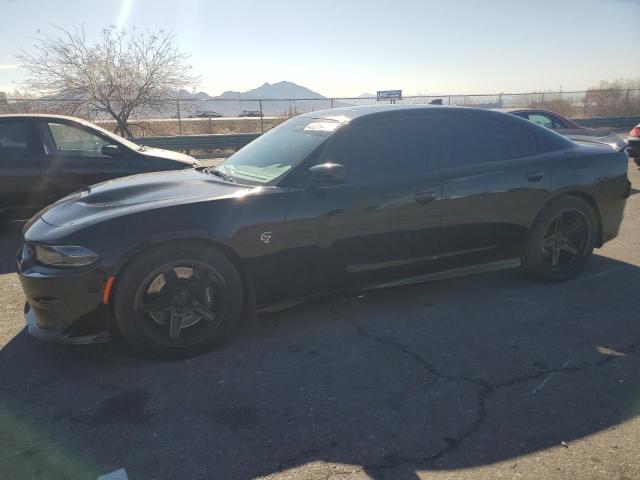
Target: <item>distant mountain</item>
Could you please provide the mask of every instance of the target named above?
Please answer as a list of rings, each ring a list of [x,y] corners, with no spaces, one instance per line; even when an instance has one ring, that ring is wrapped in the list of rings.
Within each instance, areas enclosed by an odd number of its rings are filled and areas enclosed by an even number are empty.
[[[291,98],[302,99],[325,99],[326,97],[303,86],[298,85],[294,83],[285,81],[281,81],[273,84],[265,83],[257,88],[243,92],[225,91],[219,98],[244,99],[287,99]]]
[[[178,91],[173,96],[177,98],[194,99],[208,100],[213,98],[208,94],[204,92],[191,93],[186,90],[182,89]]]
[[[288,81],[282,81],[272,84],[266,83],[256,88],[244,92],[230,91],[225,91],[221,95],[213,97],[203,92],[193,94],[181,89],[175,96],[189,100],[180,108],[188,115],[197,112],[214,111],[228,117],[236,117],[244,110],[260,110],[260,99],[263,99],[262,109],[265,116],[276,116],[314,111],[331,108],[332,104],[330,99],[318,93],[307,88]],[[344,103],[334,102],[332,107],[344,106]]]

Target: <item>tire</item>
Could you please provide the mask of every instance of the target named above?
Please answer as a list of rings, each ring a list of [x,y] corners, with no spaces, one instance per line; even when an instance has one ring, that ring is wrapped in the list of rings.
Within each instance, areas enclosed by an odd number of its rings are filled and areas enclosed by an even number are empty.
[[[227,256],[207,244],[184,242],[160,246],[134,259],[117,280],[114,296],[114,310],[116,322],[125,339],[136,349],[152,356],[169,359],[187,358],[207,351],[228,341],[234,331],[242,312],[244,294],[239,273]]]
[[[595,211],[588,202],[580,198],[572,196],[564,196],[552,201],[542,210],[536,219],[524,243],[521,259],[522,267],[526,274],[539,280],[551,282],[563,281],[573,277],[580,272],[591,255],[596,244],[598,229],[598,220]]]

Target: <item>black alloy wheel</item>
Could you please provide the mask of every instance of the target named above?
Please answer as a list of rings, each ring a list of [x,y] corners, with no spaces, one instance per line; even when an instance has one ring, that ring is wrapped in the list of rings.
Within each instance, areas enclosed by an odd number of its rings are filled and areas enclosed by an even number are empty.
[[[182,344],[202,341],[217,329],[224,315],[225,305],[225,282],[210,266],[197,262],[178,261],[163,265],[152,271],[139,287],[136,297],[136,310],[143,312],[146,320],[144,327],[148,335],[163,343],[172,344]]]
[[[114,310],[116,323],[126,340],[134,347],[142,352],[165,358],[182,358],[196,355],[228,341],[234,331],[244,309],[244,290],[240,275],[233,263],[226,255],[206,243],[196,242],[181,242],[156,247],[138,256],[116,278],[114,289]]]
[[[548,224],[546,231],[541,243],[541,248],[546,262],[549,268],[553,270],[560,271],[573,268],[584,256],[588,245],[588,241],[592,234],[590,225],[584,214],[578,210],[574,209],[559,211]]]
[[[545,281],[559,281],[568,279],[576,275],[583,267],[589,258],[596,244],[598,235],[598,218],[592,206],[584,199],[568,195],[557,198],[544,207],[534,222],[527,236],[522,249],[521,262],[524,271],[532,277]]]

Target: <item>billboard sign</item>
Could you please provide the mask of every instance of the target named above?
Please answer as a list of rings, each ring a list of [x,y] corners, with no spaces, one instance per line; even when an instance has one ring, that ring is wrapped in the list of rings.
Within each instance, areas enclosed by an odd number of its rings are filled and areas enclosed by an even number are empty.
[[[377,91],[377,99],[378,101],[385,100],[401,100],[402,98],[402,90],[388,90],[384,91]]]

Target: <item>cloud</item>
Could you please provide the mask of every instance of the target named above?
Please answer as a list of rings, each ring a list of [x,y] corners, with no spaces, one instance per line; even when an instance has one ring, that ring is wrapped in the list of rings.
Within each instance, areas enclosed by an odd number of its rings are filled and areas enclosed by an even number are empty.
[[[10,69],[14,69],[19,67],[18,65],[12,64],[0,64],[0,70]]]

